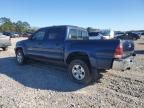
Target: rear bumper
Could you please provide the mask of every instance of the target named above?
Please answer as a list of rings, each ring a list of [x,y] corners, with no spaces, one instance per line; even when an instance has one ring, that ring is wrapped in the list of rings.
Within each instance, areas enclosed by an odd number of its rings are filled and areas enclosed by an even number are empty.
[[[131,68],[134,61],[134,56],[131,56],[126,58],[120,59],[115,59],[113,62],[112,69],[117,70],[123,70],[130,69]]]

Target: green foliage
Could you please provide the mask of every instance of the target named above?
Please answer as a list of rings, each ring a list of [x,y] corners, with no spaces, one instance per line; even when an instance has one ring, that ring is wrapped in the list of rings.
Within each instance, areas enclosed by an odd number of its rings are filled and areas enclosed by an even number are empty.
[[[30,24],[26,22],[18,21],[15,23],[15,31],[21,33],[29,31],[30,27]]]
[[[13,25],[10,19],[8,18],[3,17],[1,18],[0,19],[0,29],[2,32],[7,31],[12,31],[13,29]]]
[[[10,19],[5,17],[1,17],[0,20],[0,25],[4,24],[5,23],[11,22],[11,20]]]
[[[30,24],[27,22],[23,22],[21,21],[13,22],[9,19],[11,18],[1,17],[0,20],[0,32],[15,32],[22,33],[27,32],[31,30]]]

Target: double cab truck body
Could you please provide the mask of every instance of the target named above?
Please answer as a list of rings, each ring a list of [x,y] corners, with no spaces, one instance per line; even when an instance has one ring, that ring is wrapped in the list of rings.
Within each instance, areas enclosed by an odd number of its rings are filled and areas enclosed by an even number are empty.
[[[68,70],[72,78],[76,81],[80,83],[88,84],[89,83],[93,80],[93,76],[99,74],[95,74],[93,73],[98,73],[98,70],[103,69],[113,69],[124,70],[131,67],[132,61],[133,63],[134,49],[134,44],[132,41],[110,40],[89,40],[88,33],[86,29],[80,27],[72,26],[51,26],[53,27],[48,27],[42,28],[35,32],[29,39],[18,42],[17,42],[15,50],[17,62],[20,64],[25,64],[26,60],[31,58],[36,59],[51,61],[60,62],[68,66]]]

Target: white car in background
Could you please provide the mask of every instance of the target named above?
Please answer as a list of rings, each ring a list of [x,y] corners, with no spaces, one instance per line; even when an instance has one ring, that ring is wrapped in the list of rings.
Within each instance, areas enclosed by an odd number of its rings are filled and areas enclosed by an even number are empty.
[[[115,34],[116,33],[112,30],[101,30],[98,32],[89,32],[89,39],[91,40],[104,39],[113,39]]]
[[[103,35],[99,32],[89,32],[89,40],[96,40],[103,39]]]
[[[2,48],[5,52],[7,49],[9,45],[10,47],[11,43],[11,38],[7,36],[3,35],[3,33],[0,33],[0,48]]]
[[[103,35],[103,39],[113,39],[115,34],[116,33],[112,30],[102,30],[99,32]]]

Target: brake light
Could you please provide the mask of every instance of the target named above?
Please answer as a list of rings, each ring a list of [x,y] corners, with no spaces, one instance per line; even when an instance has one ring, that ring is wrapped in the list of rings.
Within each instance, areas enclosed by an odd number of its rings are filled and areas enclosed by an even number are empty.
[[[118,46],[115,50],[115,55],[114,53],[115,58],[122,58],[123,52],[123,48],[121,44],[119,45]]]

